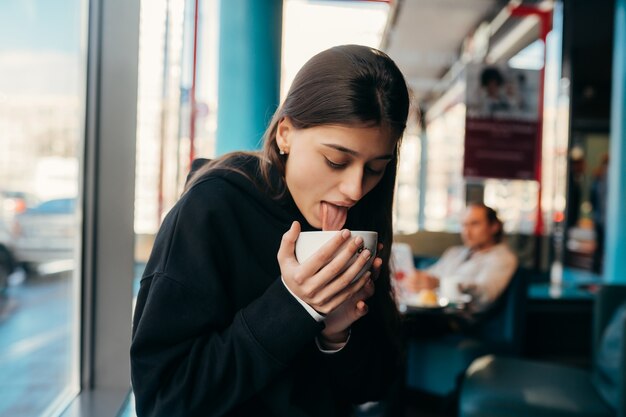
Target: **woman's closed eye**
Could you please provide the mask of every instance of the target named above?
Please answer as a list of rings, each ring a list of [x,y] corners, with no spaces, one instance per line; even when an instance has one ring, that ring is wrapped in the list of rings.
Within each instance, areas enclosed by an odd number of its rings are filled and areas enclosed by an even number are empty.
[[[345,168],[348,164],[347,162],[335,162],[327,157],[325,157],[325,158],[327,165],[333,169],[338,170]],[[384,170],[385,169],[381,170],[374,169],[366,165],[365,170],[366,174],[374,176],[377,176],[382,174]]]
[[[347,163],[338,163],[333,161],[327,157],[324,157],[328,166],[329,166],[333,169],[341,169],[346,167],[347,165]]]

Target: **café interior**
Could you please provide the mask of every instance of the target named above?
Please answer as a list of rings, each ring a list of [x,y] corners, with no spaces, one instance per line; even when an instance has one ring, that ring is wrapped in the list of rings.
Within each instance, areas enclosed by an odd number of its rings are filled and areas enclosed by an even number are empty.
[[[384,400],[355,405],[353,416],[581,416],[626,416],[626,216],[621,215],[626,203],[626,0],[389,0],[385,1],[293,0],[63,0],[67,7],[52,11],[40,0],[27,7],[0,5],[0,26],[15,27],[22,18],[26,34],[0,44],[0,67],[10,80],[0,83],[0,149],[0,190],[28,191],[40,200],[72,198],[77,207],[71,213],[70,255],[34,263],[21,258],[22,239],[0,233],[0,266],[5,249],[13,258],[0,299],[0,416],[136,416],[128,359],[133,311],[141,276],[162,220],[181,195],[192,161],[242,150],[259,150],[262,133],[299,67],[314,54],[333,45],[358,43],[382,50],[397,63],[410,89],[411,107],[400,153],[393,213],[394,237],[392,274],[402,332],[403,368]],[[422,292],[405,291],[403,280],[417,270],[427,270],[452,246],[463,245],[463,214],[472,201],[494,208],[503,224],[504,241],[515,255],[518,263],[497,304],[472,331],[424,337],[420,322],[436,317],[464,317],[472,301],[437,298],[430,304]],[[488,71],[498,73],[505,103],[491,108],[483,95]],[[11,232],[28,230],[28,203],[24,211],[10,218]],[[33,117],[42,120],[40,128],[32,126]]]

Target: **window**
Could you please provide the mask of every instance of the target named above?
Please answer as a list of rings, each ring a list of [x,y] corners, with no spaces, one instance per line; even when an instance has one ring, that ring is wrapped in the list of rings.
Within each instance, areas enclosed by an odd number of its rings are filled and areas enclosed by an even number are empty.
[[[84,147],[84,117],[85,113],[87,0],[63,0],[52,2],[38,0],[29,2],[0,2],[0,155],[0,315],[0,415],[46,415],[62,409],[79,390],[79,283],[80,235],[82,214],[79,209],[82,155]]]

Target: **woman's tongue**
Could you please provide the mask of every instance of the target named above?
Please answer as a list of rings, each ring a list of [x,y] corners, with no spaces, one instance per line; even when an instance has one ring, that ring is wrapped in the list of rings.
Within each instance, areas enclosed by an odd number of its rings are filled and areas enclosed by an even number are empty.
[[[321,204],[321,208],[322,230],[326,231],[330,231],[341,230],[345,223],[346,222],[348,209],[347,207],[342,207],[338,206],[322,201]]]

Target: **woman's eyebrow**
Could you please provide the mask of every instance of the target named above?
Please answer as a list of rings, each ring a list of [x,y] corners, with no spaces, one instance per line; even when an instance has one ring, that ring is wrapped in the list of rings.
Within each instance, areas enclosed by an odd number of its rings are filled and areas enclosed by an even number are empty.
[[[352,155],[352,156],[359,157],[360,155],[358,152],[337,144],[323,143],[324,146]],[[393,155],[389,154],[385,155],[381,155],[372,159],[379,160],[391,160],[393,157]]]

